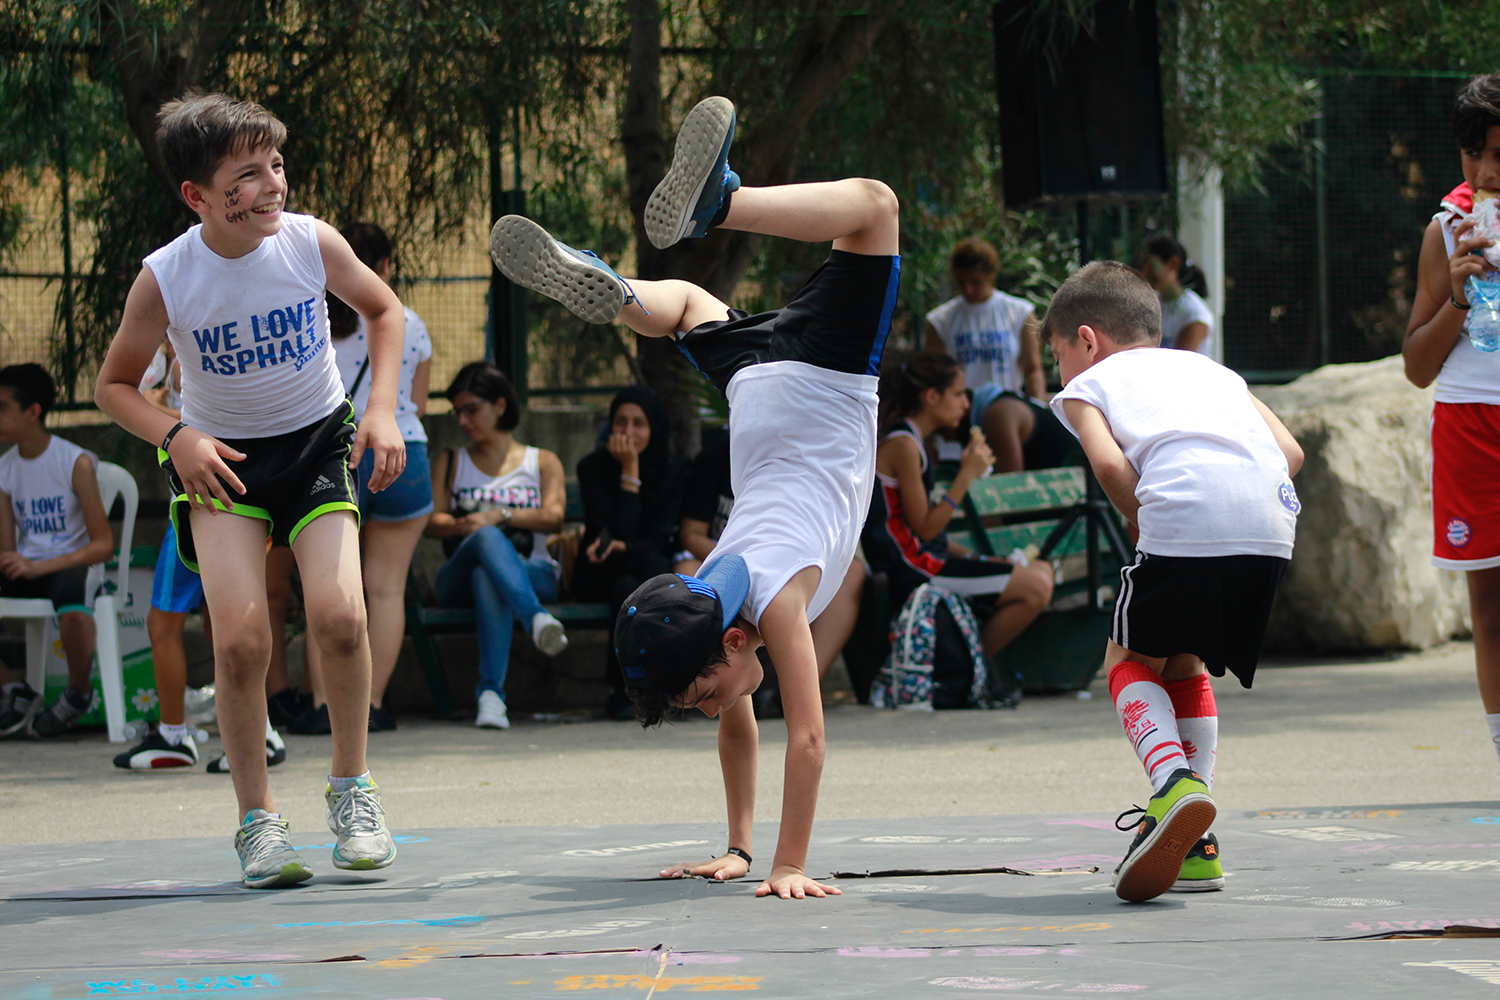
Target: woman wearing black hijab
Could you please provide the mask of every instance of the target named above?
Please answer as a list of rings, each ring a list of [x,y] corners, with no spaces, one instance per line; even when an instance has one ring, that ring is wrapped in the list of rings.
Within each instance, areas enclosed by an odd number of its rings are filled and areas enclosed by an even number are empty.
[[[572,588],[577,601],[609,603],[616,610],[643,581],[670,571],[677,548],[678,520],[688,469],[688,460],[671,455],[666,410],[651,389],[637,385],[622,390],[611,402],[608,442],[580,460],[577,469],[585,522],[582,550],[574,565]],[[612,686],[606,707],[611,717],[626,720],[634,718],[634,710],[624,692],[623,676],[610,642],[607,654],[607,678]]]

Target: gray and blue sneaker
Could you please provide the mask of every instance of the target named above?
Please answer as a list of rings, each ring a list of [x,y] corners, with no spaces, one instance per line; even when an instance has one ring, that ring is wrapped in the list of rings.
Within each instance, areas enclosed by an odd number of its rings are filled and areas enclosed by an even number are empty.
[[[342,793],[336,793],[330,783],[325,792],[328,826],[338,837],[332,854],[334,865],[340,869],[365,871],[387,867],[396,856],[396,845],[385,825],[378,787],[372,779],[361,777],[350,783]]]
[[[497,221],[491,232],[490,249],[495,265],[510,281],[554,299],[580,318],[593,325],[613,322],[625,305],[636,297],[625,280],[593,253],[575,249],[554,239],[542,226],[522,216],[508,215]]]
[[[241,861],[244,884],[250,888],[277,888],[294,885],[312,877],[313,873],[301,860],[291,844],[288,832],[288,823],[278,814],[255,808],[248,813],[235,837],[235,847]]]
[[[665,249],[684,239],[704,237],[728,195],[740,187],[740,177],[728,166],[728,155],[735,131],[736,119],[733,103],[724,97],[710,97],[697,104],[685,118],[678,134],[672,162],[666,174],[650,196],[644,211],[644,226],[651,243],[659,249]]]

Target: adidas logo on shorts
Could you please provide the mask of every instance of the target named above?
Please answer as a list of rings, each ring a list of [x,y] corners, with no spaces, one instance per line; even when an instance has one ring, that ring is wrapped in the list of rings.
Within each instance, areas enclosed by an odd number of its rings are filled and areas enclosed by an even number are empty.
[[[325,476],[320,475],[317,479],[312,487],[310,492],[314,494],[326,489],[335,488],[335,484]]]

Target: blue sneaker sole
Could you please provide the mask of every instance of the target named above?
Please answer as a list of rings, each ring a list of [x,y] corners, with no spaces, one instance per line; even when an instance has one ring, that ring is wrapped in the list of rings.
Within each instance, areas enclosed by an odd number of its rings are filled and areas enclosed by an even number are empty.
[[[498,220],[491,232],[491,254],[497,268],[512,282],[556,300],[575,315],[591,324],[606,324],[614,321],[625,304],[626,298],[620,279],[601,262],[593,264],[571,254],[538,224],[521,216],[509,215]]]
[[[726,142],[733,133],[736,118],[733,103],[724,97],[710,97],[696,105],[685,118],[678,134],[671,166],[648,200],[643,216],[644,228],[652,244],[659,249],[670,247],[692,233],[694,226],[692,215],[725,150]]]
[[[1211,797],[1202,793],[1189,793],[1174,803],[1152,832],[1120,866],[1116,874],[1115,894],[1125,901],[1140,902],[1157,897],[1171,889],[1178,879],[1184,859],[1197,842],[1210,828],[1216,816],[1216,808]]]

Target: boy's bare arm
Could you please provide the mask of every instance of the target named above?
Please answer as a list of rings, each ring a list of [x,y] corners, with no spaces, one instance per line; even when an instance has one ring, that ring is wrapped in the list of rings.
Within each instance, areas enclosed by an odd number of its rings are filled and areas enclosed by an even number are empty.
[[[1482,276],[1490,269],[1482,256],[1473,255],[1471,251],[1491,246],[1493,241],[1469,235],[1474,223],[1464,223],[1457,228],[1454,254],[1447,253],[1440,222],[1434,220],[1427,227],[1420,252],[1415,296],[1402,351],[1406,377],[1416,386],[1425,388],[1434,381],[1463,331],[1467,312],[1454,306],[1451,300],[1466,301],[1461,294],[1463,283],[1469,275]]]
[[[370,369],[370,394],[350,458],[350,468],[357,466],[367,446],[376,451],[370,484],[371,491],[381,490],[399,476],[405,465],[405,445],[395,420],[400,360],[404,342],[404,313],[399,300],[389,286],[359,260],[348,243],[334,228],[319,220],[316,225],[328,289],[364,318]]]
[[[760,620],[760,630],[777,672],[787,731],[783,802],[778,843],[770,876],[756,889],[757,896],[776,894],[785,899],[841,893],[838,888],[821,885],[804,874],[825,752],[825,736],[817,662],[806,611],[821,576],[816,566],[800,570],[772,600]]]
[[[1304,458],[1304,454],[1300,446],[1290,432],[1275,414],[1260,400],[1251,393],[1250,398],[1257,410],[1268,425],[1278,446],[1286,457],[1290,476],[1295,476],[1301,468]]]
[[[747,694],[722,711],[718,718],[718,751],[725,788],[728,819],[728,847],[737,848],[753,856],[753,824],[758,746],[758,728],[751,699]],[[677,864],[660,872],[661,877],[674,878],[690,875],[721,880],[739,878],[748,873],[749,866],[744,858],[727,853],[706,861]]]
[[[1046,380],[1039,335],[1039,322],[1034,311],[1029,313],[1024,321],[1020,335],[1020,351],[1018,364],[1023,377],[1023,386],[1028,396],[1037,399],[1044,399],[1046,394]]]
[[[1109,499],[1131,525],[1136,523],[1140,504],[1134,493],[1140,477],[1123,454],[1102,411],[1090,403],[1074,399],[1064,399],[1063,404],[1068,421],[1077,432],[1086,456],[1095,475]]]
[[[158,446],[178,421],[147,402],[138,387],[168,327],[168,317],[157,281],[149,268],[143,268],[129,291],[119,328],[96,380],[95,401],[100,409],[129,433]],[[246,489],[224,460],[242,460],[245,456],[209,435],[185,426],[173,438],[168,452],[192,508],[218,513],[210,500],[216,498],[230,511],[234,504],[223,483],[243,494]]]

